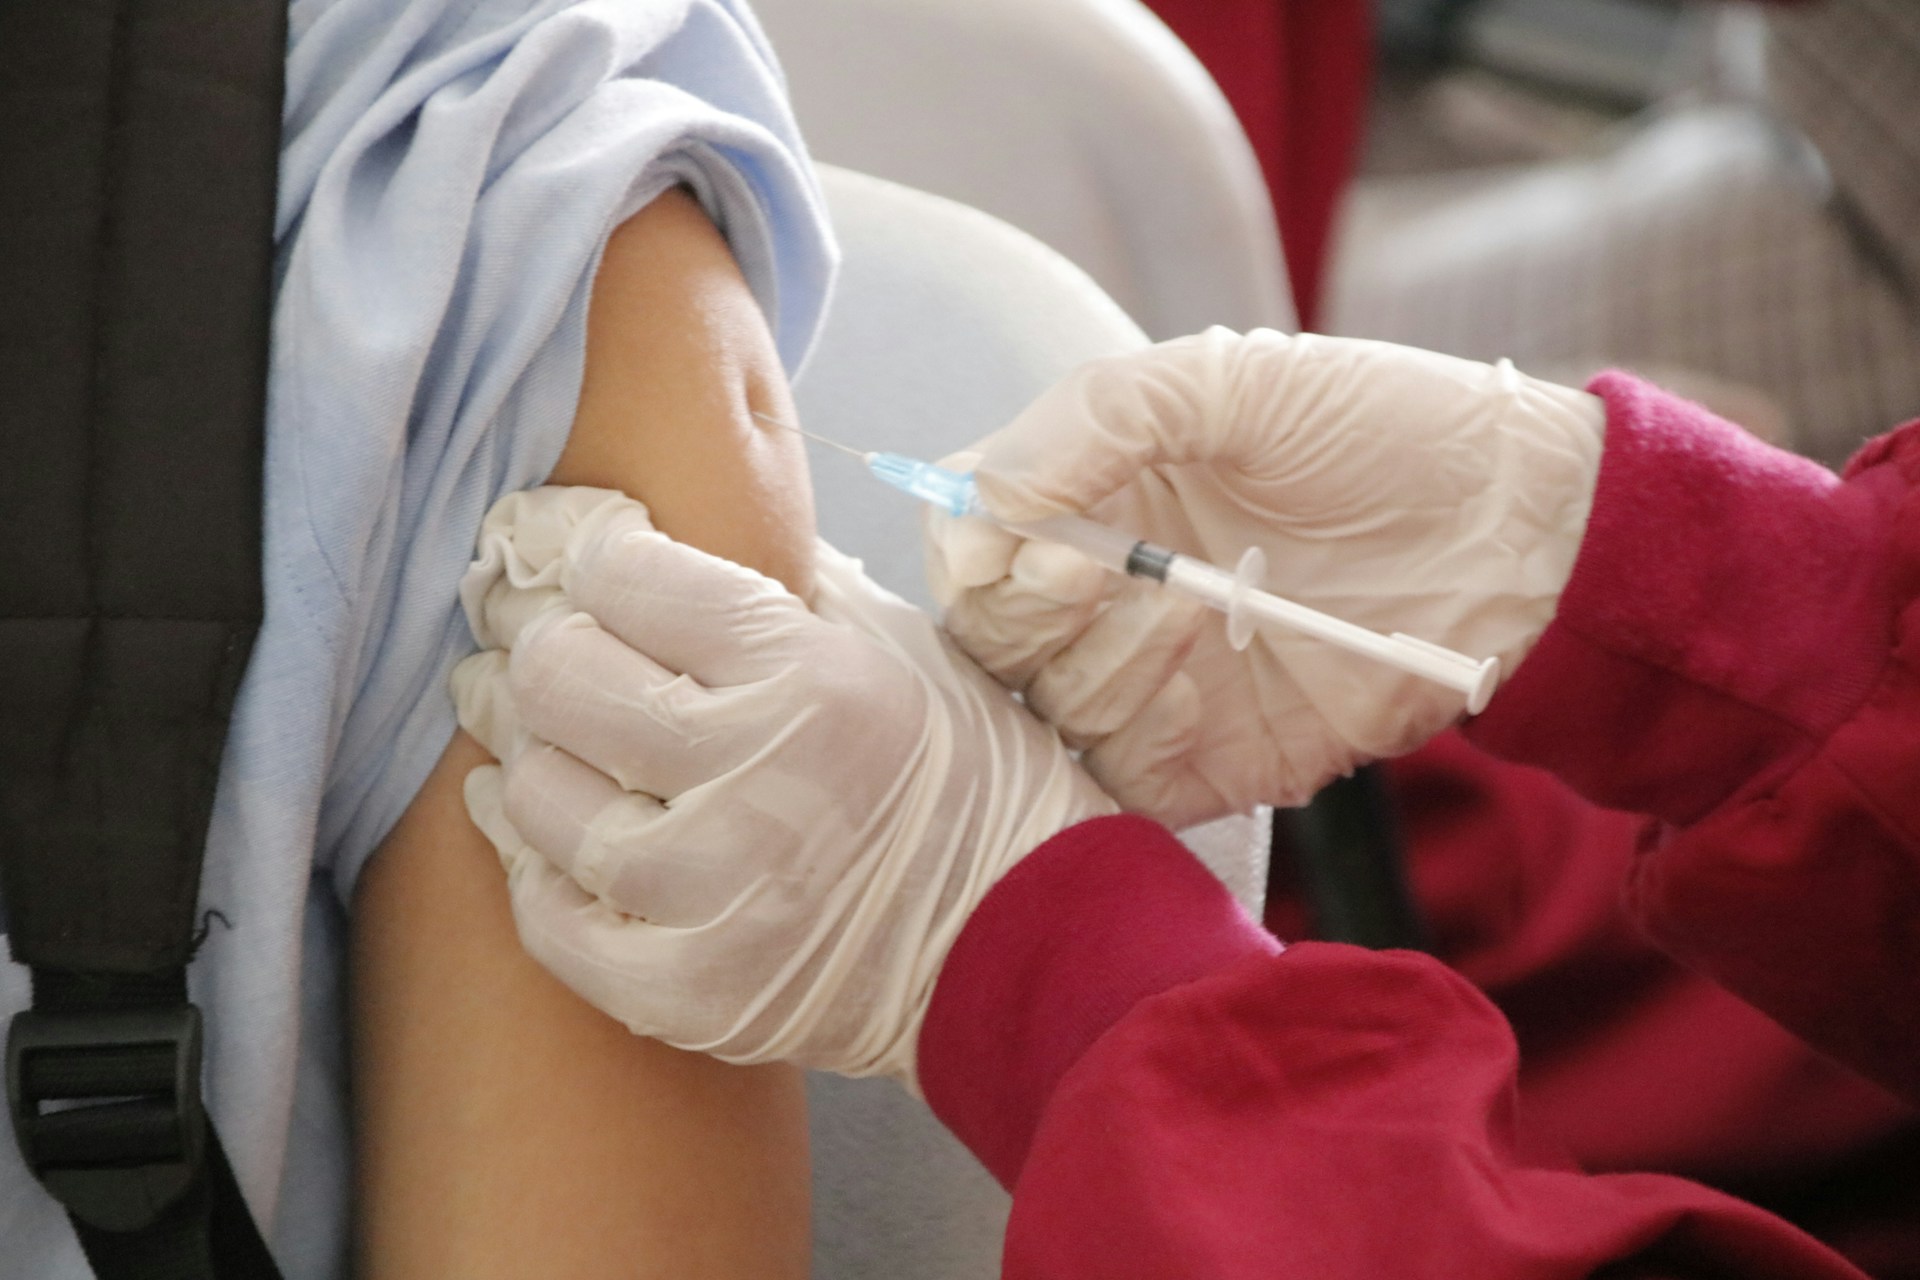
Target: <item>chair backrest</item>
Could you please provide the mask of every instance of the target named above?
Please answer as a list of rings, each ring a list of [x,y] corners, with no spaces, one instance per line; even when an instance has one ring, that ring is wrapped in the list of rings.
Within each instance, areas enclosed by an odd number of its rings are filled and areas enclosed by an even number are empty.
[[[822,165],[822,179],[845,259],[818,348],[795,384],[796,397],[807,429],[861,448],[887,450],[935,460],[1002,426],[1052,383],[1088,359],[1146,345],[1147,337],[1083,271],[1031,237],[973,208],[872,177]],[[922,606],[931,606],[923,580],[917,509],[909,498],[880,486],[854,458],[818,449],[811,460],[821,536],[864,560],[874,580]]]
[[[1273,215],[1257,162],[1231,110],[1203,68],[1158,19],[1136,0],[757,0],[756,8],[788,74],[799,120],[817,158],[962,201],[1029,232],[1079,264],[1155,340],[1197,331],[1209,325],[1293,327],[1294,321]]]
[[[827,167],[821,177],[846,260],[823,335],[794,392],[806,428],[853,445],[937,459],[1001,425],[1047,386],[1087,359],[1139,347],[1147,338],[1083,271],[1034,239],[977,210],[884,181]],[[924,1107],[889,1082],[814,1075],[809,1083],[813,1121],[815,1274],[842,1280],[971,1280],[997,1274],[1007,1209],[1006,1196]],[[925,605],[916,504],[872,479],[855,460],[821,449],[811,459],[820,530],[829,541],[862,559],[877,582]],[[1181,835],[1256,914],[1266,884],[1267,832],[1264,816],[1230,818]]]

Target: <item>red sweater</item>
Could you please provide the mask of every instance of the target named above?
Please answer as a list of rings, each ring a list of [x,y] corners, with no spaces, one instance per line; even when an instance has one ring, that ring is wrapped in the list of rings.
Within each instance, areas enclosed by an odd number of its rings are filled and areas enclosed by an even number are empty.
[[[1550,773],[1485,755],[1454,732],[1389,768],[1409,872],[1435,954],[1488,996],[1510,1023],[1520,1049],[1519,1102],[1532,1131],[1553,1137],[1585,1170],[1675,1172],[1758,1202],[1828,1242],[1878,1280],[1920,1280],[1920,1112],[1823,1055],[1722,987],[1659,951],[1628,915],[1622,892],[1645,820],[1586,802]],[[1310,915],[1279,875],[1264,923],[1285,939],[1310,937]],[[1292,865],[1281,851],[1278,871]]]
[[[1670,1275],[1823,1276],[1857,1274],[1823,1246],[1752,1206],[1673,1176],[1579,1173],[1518,1117],[1513,1036],[1496,1009],[1465,979],[1429,957],[1307,942],[1282,951],[1160,827],[1123,816],[1065,831],[1017,866],[976,911],[948,960],[921,1041],[921,1081],[936,1112],[1015,1194],[1005,1259],[1007,1276],[1420,1276]],[[1550,768],[1597,801],[1654,815],[1627,879],[1640,922],[1671,951],[1839,1059],[1912,1098],[1920,1098],[1920,546],[1920,423],[1868,447],[1842,481],[1630,379],[1606,375],[1593,386],[1609,403],[1609,435],[1590,529],[1555,623],[1469,735],[1483,749]]]

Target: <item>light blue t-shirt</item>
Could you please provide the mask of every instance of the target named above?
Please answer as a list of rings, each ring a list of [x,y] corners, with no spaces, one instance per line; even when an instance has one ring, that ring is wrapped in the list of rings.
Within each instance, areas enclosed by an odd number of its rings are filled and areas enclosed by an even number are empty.
[[[482,514],[499,495],[542,482],[559,455],[574,416],[583,366],[588,290],[609,231],[667,187],[689,185],[726,236],[793,373],[818,329],[835,261],[819,195],[771,53],[742,0],[297,0],[291,7],[266,471],[266,615],[229,730],[203,877],[201,903],[222,913],[189,973],[194,998],[208,1014],[207,1101],[240,1182],[291,1280],[341,1280],[346,1274],[348,1176],[340,913],[362,865],[423,782],[454,728],[447,673],[472,646],[455,596]],[[81,1280],[90,1276],[61,1211],[31,1179],[11,1142],[0,1142],[0,1280]],[[0,1014],[29,1003],[25,969],[0,968]]]

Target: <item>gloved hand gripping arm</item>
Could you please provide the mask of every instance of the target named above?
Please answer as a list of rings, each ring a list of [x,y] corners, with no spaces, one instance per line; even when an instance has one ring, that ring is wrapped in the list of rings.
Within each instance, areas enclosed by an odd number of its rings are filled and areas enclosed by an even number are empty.
[[[911,1085],[918,1030],[947,952],[974,907],[1013,863],[1062,828],[1115,809],[1048,730],[954,649],[925,615],[866,580],[857,563],[819,543],[812,610],[774,581],[655,533],[642,506],[612,493],[551,489],[507,499],[490,516],[467,599],[477,635],[498,648],[469,660],[455,676],[461,720],[503,763],[469,776],[468,806],[507,864],[516,923],[526,947],[577,992],[639,1033],[740,1063],[785,1060],[853,1075],[895,1074]]]

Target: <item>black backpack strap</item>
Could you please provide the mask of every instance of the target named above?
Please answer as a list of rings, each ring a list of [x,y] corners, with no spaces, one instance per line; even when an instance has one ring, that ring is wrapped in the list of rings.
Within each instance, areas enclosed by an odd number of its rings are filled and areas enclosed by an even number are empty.
[[[1315,937],[1380,949],[1430,950],[1430,941],[1407,877],[1404,843],[1390,787],[1381,765],[1360,766],[1350,776],[1333,780],[1301,808],[1274,811],[1269,894],[1289,892],[1288,877],[1295,878],[1311,910]]]
[[[200,1013],[186,998],[202,852],[231,704],[260,618],[261,479],[275,197],[286,29],[286,0],[9,0],[0,6],[0,558],[0,866],[11,954],[34,971],[34,1007],[11,1026],[6,1076],[14,1129],[29,1167],[66,1207],[99,1277],[219,1278],[276,1275],[200,1104]]]
[[[36,972],[34,1011],[17,1015],[9,1041],[9,1080],[19,1141],[30,1166],[67,1209],[84,1251],[100,1280],[217,1280],[277,1278],[279,1273],[247,1209],[218,1138],[199,1105],[200,1011],[187,1001],[183,966],[161,977],[80,976],[49,971]],[[40,1114],[41,1103],[115,1099]]]

